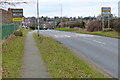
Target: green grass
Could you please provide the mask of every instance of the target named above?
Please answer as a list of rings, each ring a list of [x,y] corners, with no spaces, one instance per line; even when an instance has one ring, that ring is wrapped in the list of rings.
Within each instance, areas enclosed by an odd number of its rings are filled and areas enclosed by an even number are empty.
[[[82,59],[75,55],[72,51],[67,48],[62,44],[58,42],[51,38],[42,36],[38,37],[37,34],[34,34],[35,40],[40,51],[43,59],[46,64],[46,66],[47,66],[52,78],[100,78],[109,77],[107,76],[98,70],[94,67],[94,68],[89,65],[88,62],[86,62]]]
[[[92,32],[88,32],[82,29],[75,29],[61,28],[56,28],[55,30],[63,31],[67,31],[79,33],[88,34],[98,35],[103,36],[115,38],[119,38],[120,40],[120,35],[119,37],[118,32],[114,31],[110,31],[106,32],[102,31]]]
[[[107,32],[99,31],[97,32],[89,32],[90,34],[99,35],[103,36],[116,38],[120,38],[120,37],[117,32],[113,31]]]
[[[29,30],[23,29],[22,28],[23,34],[23,36],[17,36],[11,35],[6,39],[2,45],[2,52],[3,50],[2,55],[2,70],[3,68],[2,77],[5,78],[19,78],[20,77],[20,73],[22,64],[22,60],[24,51],[24,43],[26,35],[27,34]]]
[[[77,31],[75,29],[71,29],[65,28],[55,28],[55,30],[64,31]]]

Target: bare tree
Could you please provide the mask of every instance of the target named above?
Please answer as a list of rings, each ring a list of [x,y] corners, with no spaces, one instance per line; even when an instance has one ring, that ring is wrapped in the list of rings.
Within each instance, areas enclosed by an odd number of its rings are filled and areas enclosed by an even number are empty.
[[[16,2],[13,2],[9,0],[0,0],[0,7],[4,8],[5,7],[12,6],[16,6],[18,4],[22,4],[22,3],[26,4],[28,2],[18,2],[20,1]]]

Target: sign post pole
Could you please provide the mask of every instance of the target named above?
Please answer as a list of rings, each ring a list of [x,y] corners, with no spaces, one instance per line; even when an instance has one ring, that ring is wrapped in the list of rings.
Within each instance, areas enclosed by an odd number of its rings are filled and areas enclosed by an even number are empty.
[[[14,23],[14,32],[15,30],[15,21]]]
[[[104,16],[102,16],[102,29],[104,32]]]
[[[110,29],[110,16],[108,14],[108,29]]]
[[[105,25],[104,20],[105,22],[104,18],[107,17],[108,17],[108,30],[110,27],[110,19],[111,11],[111,7],[102,7],[101,9],[101,13],[103,20],[102,18],[102,22],[103,26],[102,24],[103,28],[103,32],[104,30],[104,26],[105,28],[104,23]]]

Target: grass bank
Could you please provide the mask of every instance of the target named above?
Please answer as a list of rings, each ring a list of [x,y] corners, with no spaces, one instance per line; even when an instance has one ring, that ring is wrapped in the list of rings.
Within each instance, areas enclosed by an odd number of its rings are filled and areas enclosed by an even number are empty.
[[[90,34],[103,36],[115,38],[119,38],[120,40],[120,35],[119,37],[118,32],[114,31],[107,31],[109,32],[102,31],[92,32],[88,32],[82,29],[76,29],[62,28],[56,28],[55,30],[63,31],[76,32],[77,33]]]
[[[2,73],[2,77],[5,78],[19,78],[20,77],[20,73],[22,64],[22,60],[24,51],[24,42],[27,34],[29,30],[23,29],[22,28],[23,36],[17,36],[11,35],[3,42],[2,47],[2,69],[3,69]]]
[[[100,72],[96,69],[92,67],[86,62],[78,57],[70,50],[64,46],[64,45],[49,37],[42,36],[38,37],[37,34],[34,34],[34,37],[38,47],[41,53],[42,57],[46,64],[46,66],[47,66],[52,78],[102,78],[107,77],[106,75]]]

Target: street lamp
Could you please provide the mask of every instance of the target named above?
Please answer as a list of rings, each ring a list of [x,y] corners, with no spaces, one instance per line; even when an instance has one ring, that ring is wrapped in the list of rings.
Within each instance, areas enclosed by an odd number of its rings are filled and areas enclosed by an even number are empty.
[[[61,5],[61,27],[63,27],[62,24],[62,2]]]
[[[37,17],[38,29],[38,37],[39,35],[39,4],[38,0],[37,1]]]

